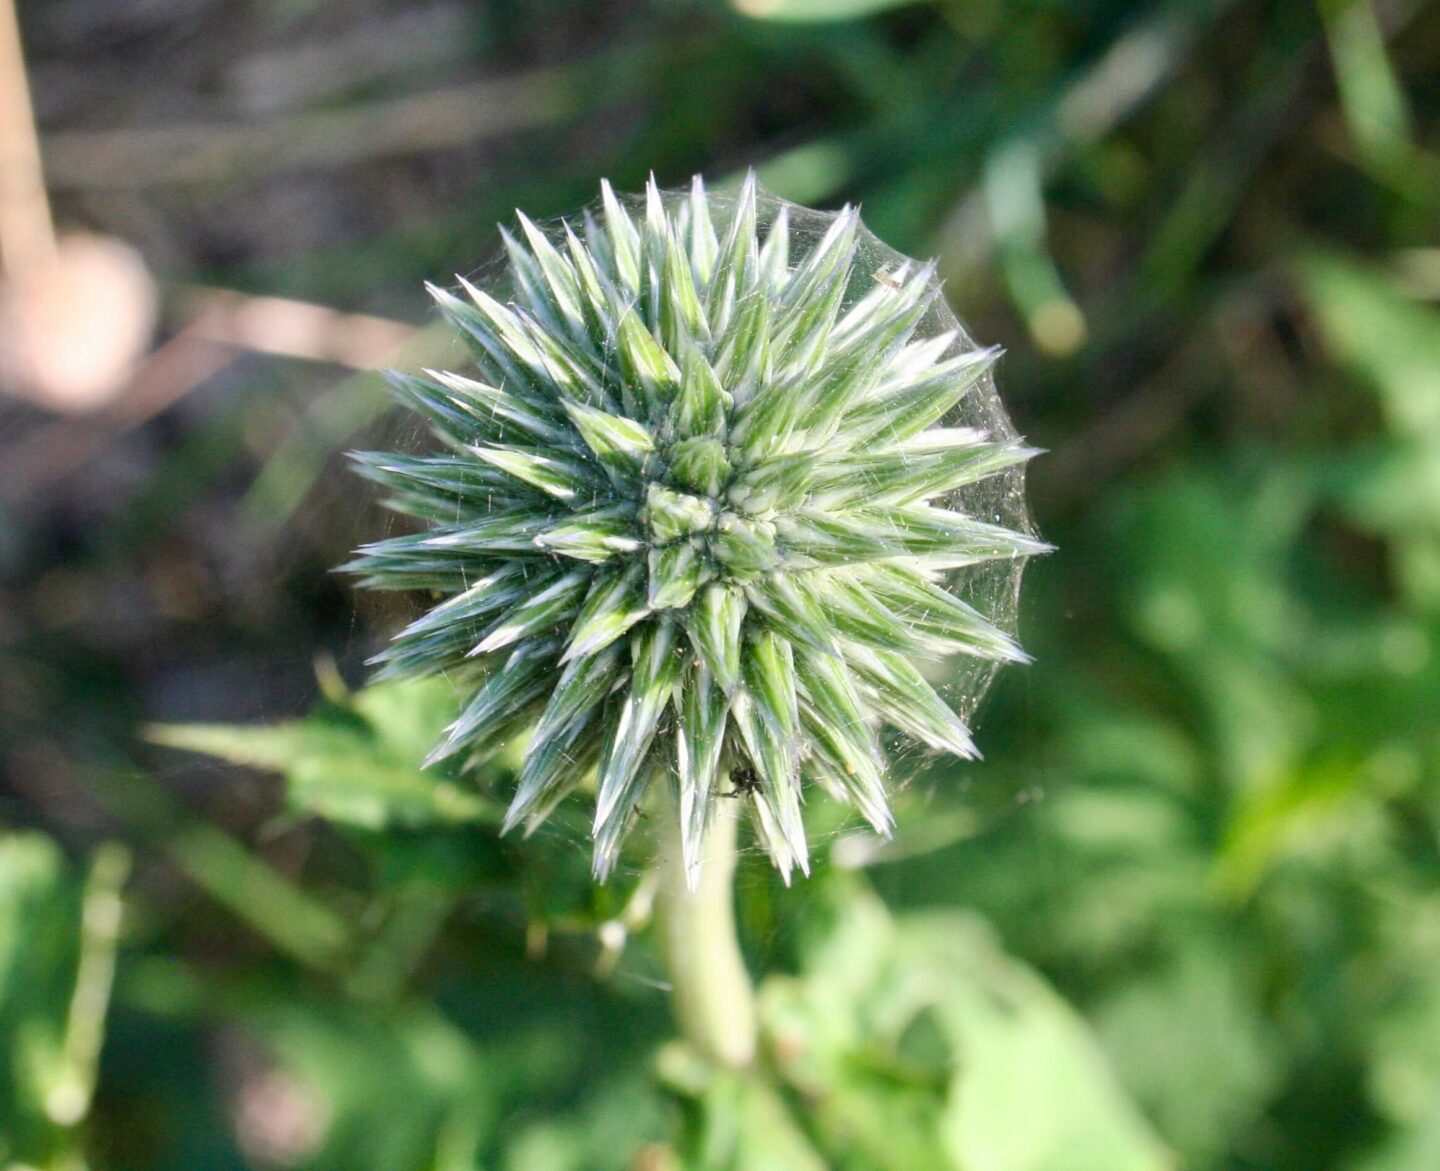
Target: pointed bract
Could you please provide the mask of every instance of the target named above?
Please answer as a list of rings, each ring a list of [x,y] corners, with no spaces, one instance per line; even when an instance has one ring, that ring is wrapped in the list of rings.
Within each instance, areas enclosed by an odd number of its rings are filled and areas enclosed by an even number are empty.
[[[702,850],[704,836],[714,805],[730,704],[729,698],[706,666],[694,664],[681,688],[677,702],[676,751],[676,773],[680,788],[680,811],[683,862],[688,882],[692,889],[697,885],[703,857]]]
[[[598,774],[594,827],[596,875],[603,879],[613,865],[623,828],[638,800],[643,763],[679,677],[683,658],[677,653],[675,625],[670,621],[649,624],[631,637],[631,676],[629,689],[607,739]]]
[[[530,831],[594,776],[594,874],[609,875],[653,785],[676,787],[683,871],[694,886],[704,863],[706,831],[726,795],[750,813],[758,839],[787,880],[810,867],[803,815],[807,784],[853,805],[878,834],[892,831],[880,730],[885,725],[934,750],[974,758],[970,729],[928,678],[952,654],[980,661],[965,677],[985,681],[994,663],[1025,660],[1004,621],[956,593],[957,582],[993,583],[973,597],[1013,596],[1022,559],[1048,548],[1030,532],[1021,501],[1021,465],[1035,453],[1012,434],[989,375],[998,351],[974,348],[943,304],[934,269],[883,250],[849,208],[823,219],[760,193],[751,174],[733,194],[712,194],[697,176],[686,193],[666,193],[651,179],[641,199],[621,199],[604,183],[599,205],[569,224],[538,225],[523,215],[503,238],[511,275],[508,293],[458,279],[454,291],[431,287],[438,309],[468,343],[474,369],[390,375],[396,397],[426,422],[442,448],[434,454],[356,453],[357,468],[386,491],[385,505],[427,527],[364,546],[345,568],[373,588],[426,590],[433,601],[373,661],[384,674],[445,673],[475,690],[431,757],[479,765],[532,724],[504,828]]]

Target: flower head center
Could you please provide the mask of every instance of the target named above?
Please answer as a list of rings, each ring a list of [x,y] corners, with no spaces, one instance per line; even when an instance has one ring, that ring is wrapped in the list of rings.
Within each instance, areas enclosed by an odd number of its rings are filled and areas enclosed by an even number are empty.
[[[664,544],[705,532],[714,527],[718,511],[715,501],[709,498],[675,491],[653,481],[647,487],[645,505],[640,514],[652,544]]]

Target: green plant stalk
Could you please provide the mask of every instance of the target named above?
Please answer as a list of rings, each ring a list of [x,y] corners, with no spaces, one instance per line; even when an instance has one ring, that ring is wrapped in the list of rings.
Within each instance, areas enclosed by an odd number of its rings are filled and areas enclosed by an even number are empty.
[[[737,858],[737,814],[727,809],[717,809],[704,839],[703,868],[693,891],[687,884],[682,855],[678,817],[671,812],[660,819],[667,828],[658,909],[663,950],[672,985],[672,1007],[683,1037],[706,1057],[729,1068],[744,1068],[753,1062],[756,1049],[757,1022],[753,989],[739,946],[734,915],[733,880]]]
[[[81,950],[63,1046],[61,1074],[46,1095],[45,1110],[52,1122],[62,1127],[74,1127],[88,1115],[96,1081],[112,987],[123,911],[122,890],[132,868],[130,850],[117,843],[106,843],[97,849],[86,886],[82,906]]]

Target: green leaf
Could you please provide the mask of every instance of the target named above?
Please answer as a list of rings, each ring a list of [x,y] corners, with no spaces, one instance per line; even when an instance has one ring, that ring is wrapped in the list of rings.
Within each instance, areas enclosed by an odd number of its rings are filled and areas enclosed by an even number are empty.
[[[940,1019],[956,1041],[959,1059],[941,1132],[958,1164],[1011,1171],[1170,1171],[1175,1161],[1116,1082],[1102,1050],[1080,1017],[1034,974],[1012,961],[995,960],[989,981],[974,970],[974,956],[962,958],[961,949],[968,941],[951,917],[940,915],[928,921],[918,916],[909,927],[914,947],[939,951],[937,967],[947,972],[966,971],[970,979],[952,988],[940,1007]]]
[[[56,1090],[64,1091],[75,1075],[65,1050],[70,1001],[79,960],[82,919],[80,888],[57,843],[36,831],[0,833],[0,1050],[6,1057],[0,1076],[0,1118],[4,1119],[0,1150],[12,1166],[35,1165],[74,1144],[51,1113]],[[65,1152],[79,1163],[79,1150]]]
[[[761,990],[762,1017],[775,1035],[806,1042],[778,1048],[777,1075],[806,1102],[806,1129],[833,1163],[906,1171],[911,1167],[1027,1171],[1168,1171],[1176,1162],[1119,1087],[1098,1043],[1080,1018],[1038,975],[1001,951],[987,926],[971,915],[940,911],[892,919],[871,892],[847,887],[830,933],[804,951],[800,978],[771,978]]]
[[[422,763],[455,711],[454,687],[442,680],[376,683],[348,698],[323,704],[304,719],[271,725],[155,725],[146,730],[147,739],[166,746],[209,755],[254,768],[281,773],[285,777],[287,801],[296,810],[367,829],[495,820],[499,812],[487,799],[445,777],[423,771]]]
[[[1166,948],[1170,955],[1117,978],[1095,1014],[1095,1026],[1122,1077],[1188,1167],[1224,1160],[1237,1129],[1261,1123],[1267,1104],[1283,1084],[1284,1057],[1251,970],[1255,962],[1245,948],[1228,947],[1197,933]],[[1175,842],[1156,843],[1158,850],[1174,850]],[[1433,1038],[1433,1028],[1420,1030],[1422,1035]]]
[[[706,1171],[829,1171],[842,1165],[829,1160],[817,1150],[807,1124],[769,1079],[753,1076],[750,1072],[710,1071],[693,1101],[688,1104],[700,1123],[682,1131],[678,1148],[679,1166]]]

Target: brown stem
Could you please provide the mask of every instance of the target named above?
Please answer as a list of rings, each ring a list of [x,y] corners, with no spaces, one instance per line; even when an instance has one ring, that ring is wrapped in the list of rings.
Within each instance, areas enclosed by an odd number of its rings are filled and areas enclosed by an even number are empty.
[[[43,176],[40,148],[36,129],[17,14],[14,0],[0,0],[0,257],[8,273],[49,258],[55,250],[55,232]]]

